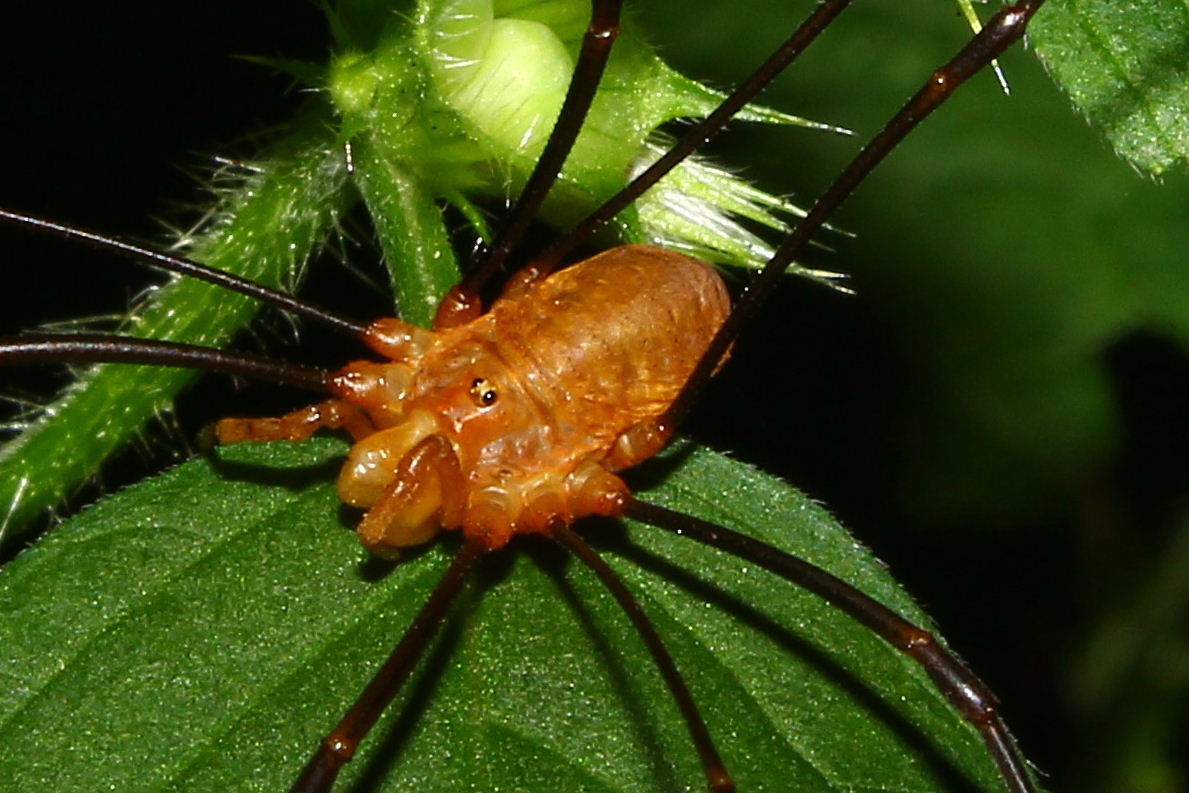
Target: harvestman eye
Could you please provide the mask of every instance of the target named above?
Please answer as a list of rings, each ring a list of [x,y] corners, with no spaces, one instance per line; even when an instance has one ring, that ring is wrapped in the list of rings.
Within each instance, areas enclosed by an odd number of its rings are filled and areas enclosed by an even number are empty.
[[[471,387],[469,392],[475,405],[479,407],[488,407],[494,404],[498,398],[498,394],[496,390],[489,381],[483,378],[476,378],[472,383]]]

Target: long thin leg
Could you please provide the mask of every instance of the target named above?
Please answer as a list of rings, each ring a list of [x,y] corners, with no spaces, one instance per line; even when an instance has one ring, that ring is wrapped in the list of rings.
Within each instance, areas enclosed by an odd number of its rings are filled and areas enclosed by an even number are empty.
[[[660,423],[666,431],[672,432],[689,411],[746,322],[772,291],[787,268],[819,229],[875,167],[922,121],[948,99],[961,84],[988,64],[1022,37],[1028,22],[1045,0],[1022,0],[1015,5],[1002,9],[990,19],[981,32],[970,40],[954,58],[934,72],[922,87],[859,153],[821,196],[749,286],[717,333],[697,366]]]
[[[599,207],[563,238],[549,248],[533,265],[543,274],[552,270],[568,254],[590,237],[666,174],[725,127],[739,110],[750,101],[798,57],[853,0],[824,0],[775,52],[725,99],[709,116],[692,126],[670,150],[643,172],[626,187]]]
[[[728,528],[659,506],[633,499],[627,502],[626,515],[682,536],[691,538],[756,564],[814,593],[867,627],[922,666],[938,688],[960,714],[978,730],[997,765],[1010,793],[1036,793],[1026,765],[997,710],[997,700],[991,691],[953,655],[938,643],[930,633],[913,625],[880,603],[844,581],[806,561]]]
[[[191,344],[104,334],[25,334],[0,338],[0,366],[60,362],[110,362],[154,365],[213,371],[324,393],[328,392],[331,372],[315,367],[275,361],[264,357],[225,351]]]
[[[512,249],[522,238],[559,174],[583,125],[603,74],[613,44],[619,33],[619,25],[623,0],[592,0],[592,13],[566,96],[557,120],[541,156],[502,229],[476,268],[464,280],[463,289],[476,292],[504,262]]]
[[[616,599],[634,625],[650,652],[686,721],[707,778],[709,789],[714,793],[730,793],[735,790],[735,785],[718,754],[705,723],[682,676],[655,628],[626,585],[598,554],[580,537],[566,526],[553,529],[553,536],[565,545],[583,562],[591,568]]]
[[[329,793],[340,770],[353,756],[358,746],[406,681],[442,624],[452,602],[461,590],[466,574],[476,560],[485,550],[479,542],[466,542],[388,658],[366,686],[360,696],[332,732],[327,735],[290,789],[290,793]]]
[[[202,280],[288,310],[342,332],[361,337],[367,326],[343,315],[235,275],[209,267],[193,260],[144,247],[79,227],[0,209],[0,220],[32,230],[75,240],[141,262],[158,269]]]

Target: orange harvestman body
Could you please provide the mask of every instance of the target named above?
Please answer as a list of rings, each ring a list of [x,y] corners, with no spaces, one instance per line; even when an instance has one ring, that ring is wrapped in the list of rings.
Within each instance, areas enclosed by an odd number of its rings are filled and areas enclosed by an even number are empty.
[[[517,533],[544,533],[586,515],[622,515],[628,487],[614,474],[654,456],[668,438],[656,422],[674,400],[728,314],[730,301],[721,279],[708,265],[679,253],[652,246],[620,246],[539,280],[514,280],[488,312],[468,318],[451,313],[428,331],[391,317],[372,322],[362,338],[385,362],[356,361],[333,373],[329,384],[335,398],[275,419],[225,419],[216,428],[220,441],[305,439],[320,427],[344,427],[355,440],[339,479],[339,493],[347,504],[368,509],[357,530],[367,549],[383,557],[431,539],[441,528],[458,529],[490,550],[501,548]]]

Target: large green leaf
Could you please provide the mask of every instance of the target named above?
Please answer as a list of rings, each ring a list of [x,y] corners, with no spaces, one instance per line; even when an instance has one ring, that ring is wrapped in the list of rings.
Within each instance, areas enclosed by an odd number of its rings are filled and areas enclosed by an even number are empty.
[[[278,444],[224,448],[211,461],[193,461],[93,506],[12,563],[0,579],[1,730],[0,790],[283,790],[321,735],[334,723],[424,599],[456,545],[450,538],[389,569],[370,562],[352,535],[329,481],[344,444],[326,438],[302,445]],[[347,771],[361,790],[700,790],[704,785],[682,721],[631,626],[591,575],[544,542],[526,542],[486,560],[429,660]],[[762,570],[655,529],[592,522],[589,533],[640,597],[679,661],[742,790],[873,791],[997,789],[995,773],[976,734],[947,705],[919,668],[843,615]],[[805,496],[739,462],[686,444],[643,469],[647,498],[726,523],[818,562],[920,623],[924,618],[871,556]]]

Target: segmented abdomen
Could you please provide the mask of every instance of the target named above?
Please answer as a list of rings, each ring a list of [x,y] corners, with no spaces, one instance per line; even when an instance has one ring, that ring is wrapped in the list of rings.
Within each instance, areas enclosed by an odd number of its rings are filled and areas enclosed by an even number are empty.
[[[729,298],[721,279],[708,265],[679,253],[647,245],[619,246],[553,275],[523,296],[496,302],[489,317],[500,330],[494,344],[511,369],[529,385],[551,412],[550,420],[566,436],[572,431],[611,440],[634,424],[661,414],[674,399],[729,311]]]

